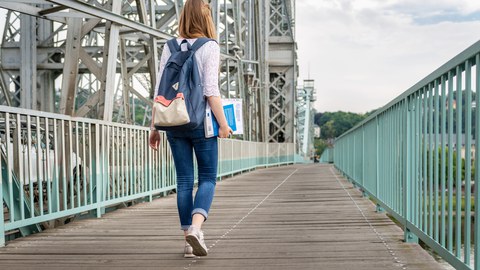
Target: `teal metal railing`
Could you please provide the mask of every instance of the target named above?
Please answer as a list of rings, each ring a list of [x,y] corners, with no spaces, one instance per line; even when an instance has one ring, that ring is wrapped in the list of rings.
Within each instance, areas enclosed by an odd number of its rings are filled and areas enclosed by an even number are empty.
[[[480,153],[475,146],[479,139],[480,119],[480,111],[476,108],[480,101],[480,42],[477,42],[432,73],[362,122],[338,138],[335,143],[334,158],[335,167],[376,201],[404,226],[406,241],[415,241],[417,237],[457,269],[480,269],[480,223],[475,220],[479,216],[480,192]]]
[[[173,161],[165,133],[161,132],[160,151],[151,150],[148,145],[149,132],[148,128],[55,114],[9,107],[0,106],[0,164],[1,168],[0,181],[0,200],[7,215],[0,215],[0,246],[5,245],[5,232],[19,229],[22,235],[27,235],[41,230],[43,222],[74,216],[86,212],[98,217],[102,216],[106,208],[116,204],[144,198],[151,201],[154,196],[172,190],[177,186]],[[224,139],[220,139],[218,176],[222,177],[257,168],[294,163],[294,143],[266,143]]]
[[[334,161],[334,149],[329,147],[325,149],[320,158],[320,163],[333,163]]]

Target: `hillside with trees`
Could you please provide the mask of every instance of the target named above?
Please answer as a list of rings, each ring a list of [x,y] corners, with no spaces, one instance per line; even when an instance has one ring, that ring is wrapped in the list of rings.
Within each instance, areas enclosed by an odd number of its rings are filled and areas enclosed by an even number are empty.
[[[331,147],[334,139],[350,129],[356,125],[367,117],[375,111],[369,112],[365,114],[360,114],[349,112],[338,111],[336,112],[322,112],[315,114],[314,123],[320,127],[320,138],[316,138],[314,142],[314,147],[315,145],[317,155],[321,155],[326,147]]]

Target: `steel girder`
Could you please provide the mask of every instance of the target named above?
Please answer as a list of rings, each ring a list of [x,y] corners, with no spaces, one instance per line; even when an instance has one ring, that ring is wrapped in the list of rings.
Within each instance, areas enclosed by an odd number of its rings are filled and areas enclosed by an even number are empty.
[[[176,34],[179,13],[184,1],[160,0],[125,0],[121,1],[105,0],[25,0],[20,3],[12,0],[0,2],[0,8],[9,9],[1,46],[0,69],[0,104],[134,124],[148,125],[159,57],[164,41]],[[223,97],[244,99],[245,139],[260,141],[292,141],[294,96],[296,72],[292,20],[293,9],[291,0],[256,1],[252,0],[211,0],[213,16],[216,23],[219,43],[221,48],[220,88]],[[280,54],[290,53],[287,62]]]

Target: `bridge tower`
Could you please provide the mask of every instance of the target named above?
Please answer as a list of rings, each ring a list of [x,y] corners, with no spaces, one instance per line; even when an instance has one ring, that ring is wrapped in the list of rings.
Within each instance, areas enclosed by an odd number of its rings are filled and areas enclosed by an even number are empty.
[[[268,83],[268,89],[265,94],[267,102],[265,128],[267,132],[267,141],[274,142],[294,142],[295,94],[297,73],[297,62],[296,47],[294,25],[295,3],[293,0],[272,0],[266,2],[265,10],[267,14],[268,21],[264,25],[266,29],[264,37],[266,38],[265,44],[269,44],[266,49],[266,60],[268,64],[267,71],[265,75]]]
[[[300,86],[297,90],[296,120],[297,128],[297,136],[296,140],[300,155],[306,158],[310,156],[313,150],[314,124],[314,115],[313,104],[316,99],[316,92],[314,86],[314,80],[307,79],[309,80],[304,80],[303,86]]]

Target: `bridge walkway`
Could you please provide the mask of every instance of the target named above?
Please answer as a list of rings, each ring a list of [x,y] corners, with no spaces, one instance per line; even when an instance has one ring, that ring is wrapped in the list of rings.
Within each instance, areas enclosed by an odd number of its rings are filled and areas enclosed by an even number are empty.
[[[221,181],[217,185],[216,194],[209,219],[204,226],[206,241],[211,251],[207,257],[188,259],[183,258],[183,243],[178,224],[174,195],[108,213],[98,219],[88,219],[76,221],[61,227],[9,242],[6,247],[0,249],[0,269],[208,269],[366,269],[442,269],[441,265],[417,244],[403,243],[403,231],[383,213],[376,213],[374,204],[365,198],[330,165],[292,165],[258,170]]]

